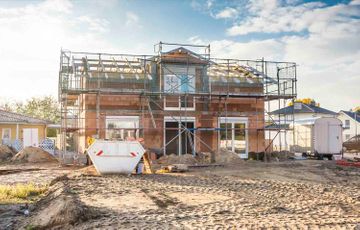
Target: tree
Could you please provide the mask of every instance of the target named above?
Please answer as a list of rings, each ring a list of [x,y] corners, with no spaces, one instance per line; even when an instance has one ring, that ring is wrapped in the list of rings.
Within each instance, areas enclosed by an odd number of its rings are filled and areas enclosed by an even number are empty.
[[[359,114],[360,114],[360,106],[358,106],[354,108],[353,111]]]
[[[309,98],[303,98],[301,99],[296,99],[294,102],[299,102],[304,104],[313,105],[317,106],[318,107],[321,105],[314,100],[315,99]],[[291,106],[293,105],[293,101],[292,103],[291,101],[288,105]]]
[[[26,103],[20,102],[7,102],[3,103],[1,107],[5,110],[22,114],[41,119],[47,120],[51,122],[56,123],[60,122],[60,108],[59,104],[55,98],[51,96],[44,96],[42,97],[33,97],[25,102]]]
[[[41,119],[49,121],[53,123],[60,123],[60,108],[59,104],[55,98],[51,96],[45,96],[43,97],[33,97],[25,102],[26,103],[20,102],[8,102],[2,103],[1,108],[7,111],[14,112],[22,114]],[[56,137],[56,129],[48,128],[47,131],[47,137]]]

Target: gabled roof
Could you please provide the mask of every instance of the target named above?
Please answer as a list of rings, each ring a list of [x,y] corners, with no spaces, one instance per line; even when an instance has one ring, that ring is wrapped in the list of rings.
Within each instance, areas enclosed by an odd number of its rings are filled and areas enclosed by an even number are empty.
[[[334,112],[315,105],[309,104],[299,103],[301,104],[301,108],[295,108],[295,111],[294,109],[294,105],[288,106],[279,110],[276,110],[269,113],[271,114],[284,114],[284,115],[288,114],[309,113],[319,113],[332,115],[336,115],[337,113]]]
[[[340,112],[342,112],[352,118],[352,119],[358,121],[356,122],[360,122],[360,113],[355,114],[357,113],[355,112],[349,111],[345,111],[341,110]]]
[[[52,122],[32,117],[16,113],[3,110],[0,109],[0,123],[19,123],[38,124],[49,124]]]
[[[162,60],[167,62],[180,63],[202,64],[207,64],[208,60],[203,56],[187,49],[183,47],[179,47],[174,49],[167,52],[162,53],[161,56]]]

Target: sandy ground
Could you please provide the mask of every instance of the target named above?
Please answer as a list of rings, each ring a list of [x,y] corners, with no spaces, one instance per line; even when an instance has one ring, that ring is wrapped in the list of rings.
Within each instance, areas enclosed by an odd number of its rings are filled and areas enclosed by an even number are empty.
[[[54,179],[65,174],[67,174],[79,168],[79,167],[70,166],[66,167],[60,167],[58,163],[0,163],[0,184],[3,185],[7,184],[11,185],[19,183],[48,184]]]
[[[360,224],[360,168],[348,168],[336,166],[334,161],[327,161],[305,160],[267,163],[250,161],[237,165],[194,169],[190,172],[181,174],[171,174],[132,176],[109,175],[105,176],[95,176],[80,174],[72,174],[66,182],[66,185],[79,204],[95,211],[93,216],[85,221],[75,223],[70,227],[60,227],[59,229],[140,229],[226,229],[230,228],[245,229],[275,228],[284,229],[353,229]],[[56,168],[31,172],[15,173],[21,179],[25,173],[30,179],[32,174],[41,174],[49,170],[46,174],[67,173],[68,169],[62,170]],[[16,229],[22,222],[26,222],[28,217],[14,215],[11,223],[7,225],[7,229]],[[0,175],[0,183],[9,183],[10,174]],[[44,178],[35,177],[36,181]]]

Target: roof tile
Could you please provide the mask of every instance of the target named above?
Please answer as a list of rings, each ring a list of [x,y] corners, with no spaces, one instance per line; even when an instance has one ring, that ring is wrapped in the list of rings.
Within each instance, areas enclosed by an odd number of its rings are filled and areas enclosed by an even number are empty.
[[[0,122],[3,123],[25,123],[34,124],[32,123],[39,124],[49,124],[52,122],[32,117],[29,116],[3,110],[0,109]]]

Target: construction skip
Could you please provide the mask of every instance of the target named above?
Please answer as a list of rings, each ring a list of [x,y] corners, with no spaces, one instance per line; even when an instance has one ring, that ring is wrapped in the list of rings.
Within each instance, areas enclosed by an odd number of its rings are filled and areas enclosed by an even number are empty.
[[[100,174],[117,173],[121,173],[128,174],[132,173],[138,163],[142,157],[145,152],[145,150],[141,144],[137,141],[115,141],[99,140],[95,140],[89,147],[87,151],[89,156],[93,163],[96,169]]]

